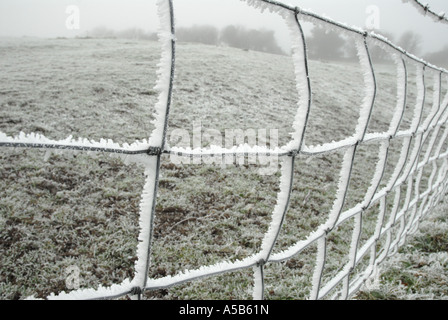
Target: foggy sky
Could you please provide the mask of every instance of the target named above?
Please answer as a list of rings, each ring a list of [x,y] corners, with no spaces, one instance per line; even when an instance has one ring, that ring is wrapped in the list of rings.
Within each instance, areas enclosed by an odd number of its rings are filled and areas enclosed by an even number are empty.
[[[155,0],[0,0],[0,36],[69,37],[86,35],[88,31],[99,26],[103,26],[116,30],[138,27],[146,31],[156,31],[158,23]],[[447,35],[448,25],[433,22],[430,18],[422,16],[414,7],[399,0],[282,0],[288,4],[298,6],[320,14],[324,14],[337,21],[364,28],[368,15],[366,8],[371,5],[378,6],[380,15],[380,31],[392,32],[398,35],[408,30],[412,30],[421,34],[424,40],[423,46],[424,52],[436,51],[448,44]],[[178,26],[190,26],[196,24],[210,24],[222,27],[232,24],[245,25],[249,27],[273,29],[282,45],[287,44],[286,29],[282,20],[276,15],[268,13],[261,14],[241,1],[237,0],[174,0],[176,16],[176,22]],[[66,26],[67,15],[66,8],[70,5],[75,5],[79,7],[80,13],[80,28],[76,30],[68,30]],[[425,0],[435,12],[448,12],[448,0]]]

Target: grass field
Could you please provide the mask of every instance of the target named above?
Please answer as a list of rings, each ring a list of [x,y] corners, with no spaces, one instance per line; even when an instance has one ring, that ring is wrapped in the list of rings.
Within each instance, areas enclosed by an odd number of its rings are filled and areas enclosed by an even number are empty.
[[[0,155],[0,299],[22,299],[32,295],[41,299],[54,292],[67,291],[67,269],[78,267],[81,288],[108,286],[133,277],[137,248],[139,208],[145,178],[143,168],[113,156],[17,149],[2,149]],[[148,138],[153,128],[151,121],[158,93],[153,90],[160,51],[157,42],[83,39],[70,40],[4,39],[0,44],[0,131],[10,135],[35,132],[57,140],[70,136],[97,140],[104,138],[120,143],[130,143]],[[269,175],[260,175],[263,164],[238,164],[224,166],[197,164],[175,164],[168,155],[163,160],[154,231],[150,277],[159,278],[223,261],[233,261],[250,256],[259,250],[277,200],[280,172]],[[289,141],[298,99],[292,58],[285,56],[265,54],[230,48],[179,43],[177,50],[177,70],[168,135],[169,140],[175,130],[184,129],[192,135],[199,122],[203,130],[212,129],[223,133],[227,130],[278,130],[278,142],[269,135],[268,143],[282,146]],[[447,293],[447,228],[445,203],[422,227],[421,231],[392,259],[385,264],[380,283],[360,292],[357,299],[443,299]],[[363,72],[357,63],[310,61],[310,68],[313,90],[313,106],[306,134],[306,145],[316,145],[344,139],[354,132],[364,92]],[[305,238],[327,219],[336,194],[343,155],[342,151],[313,157],[297,157],[291,206],[274,252],[278,252]],[[253,273],[250,269],[144,294],[146,298],[169,299],[250,299],[252,295]],[[305,299],[308,295],[315,262],[315,245],[287,262],[266,265],[266,299]],[[396,102],[396,75],[393,65],[376,64],[378,83],[378,97],[369,132],[382,132],[387,130]],[[360,145],[345,208],[349,208],[361,201],[371,181],[378,155],[378,144]],[[343,267],[349,249],[352,224],[346,224],[330,240],[329,254],[331,258],[325,269],[324,279],[332,276]],[[416,88],[415,80],[410,80],[407,110],[401,129],[405,130],[411,122]],[[384,181],[392,174],[400,149],[400,141],[391,153]],[[432,95],[428,94],[427,104],[432,105]],[[429,81],[428,93],[434,90]],[[168,143],[176,147],[175,138]]]

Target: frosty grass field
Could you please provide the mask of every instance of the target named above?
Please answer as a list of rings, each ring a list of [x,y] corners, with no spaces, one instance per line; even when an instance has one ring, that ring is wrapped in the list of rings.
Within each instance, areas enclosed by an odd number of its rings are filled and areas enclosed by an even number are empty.
[[[79,287],[84,288],[111,285],[133,277],[137,246],[139,205],[144,181],[143,169],[110,155],[16,149],[0,149],[0,299],[44,298],[54,292],[67,291],[67,271],[74,267],[79,270]],[[160,53],[157,42],[141,41],[80,39],[70,40],[3,39],[0,44],[0,130],[10,136],[34,132],[58,140],[71,136],[97,140],[105,138],[122,144],[147,139],[152,129],[151,118],[158,94],[153,90]],[[176,164],[166,155],[163,159],[154,233],[150,277],[158,278],[222,261],[242,259],[256,252],[268,227],[279,186],[279,174],[261,175],[259,170],[264,164],[237,164],[224,166],[199,164]],[[177,70],[168,134],[169,144],[176,147],[173,130],[184,129],[192,134],[199,123],[203,130],[212,129],[224,133],[230,129],[267,130],[267,142],[281,146],[288,142],[298,100],[292,59],[287,56],[266,54],[230,48],[180,43],[177,48]],[[446,202],[426,222],[402,250],[385,264],[378,282],[360,292],[354,299],[444,299],[448,293],[448,227]],[[310,71],[313,89],[313,104],[306,136],[307,146],[345,139],[354,132],[364,91],[362,70],[356,62],[328,62],[311,60]],[[343,152],[297,160],[290,210],[276,246],[275,253],[304,238],[325,221],[335,198]],[[145,293],[144,297],[150,299],[252,299],[252,272],[236,272],[185,284],[166,290]],[[298,256],[286,262],[266,265],[266,299],[303,299],[308,296],[314,267],[316,246],[312,246]],[[396,100],[396,76],[394,65],[375,63],[378,85],[378,95],[369,132],[382,132],[387,130]],[[378,144],[360,146],[345,209],[350,208],[362,199],[369,185],[377,159]],[[323,281],[343,268],[349,249],[352,223],[347,223],[329,238],[329,257]],[[409,85],[408,107],[401,129],[409,125],[415,100],[416,80],[411,78]],[[400,143],[396,142],[388,164],[384,181],[391,175],[400,150]],[[376,221],[373,209],[366,213],[365,238],[369,236],[369,221]],[[432,82],[428,80],[428,106],[432,103]],[[278,130],[278,142],[270,134],[271,130]],[[423,178],[421,189],[427,187]]]

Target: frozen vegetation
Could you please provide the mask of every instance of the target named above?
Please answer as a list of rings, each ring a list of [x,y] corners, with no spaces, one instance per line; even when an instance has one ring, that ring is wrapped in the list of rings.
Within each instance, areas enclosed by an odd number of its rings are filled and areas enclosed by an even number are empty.
[[[93,288],[120,283],[134,276],[139,234],[139,208],[145,181],[144,168],[121,157],[98,154],[17,149],[0,149],[0,299],[45,298],[50,294],[69,290],[66,282],[70,268],[78,267],[80,288]],[[9,136],[17,136],[20,132],[41,134],[50,139],[87,138],[97,141],[103,138],[122,144],[146,140],[154,129],[152,121],[159,94],[154,89],[160,55],[159,43],[148,41],[79,39],[75,40],[44,40],[23,39],[0,41],[0,131]],[[149,277],[155,280],[226,261],[241,261],[261,251],[263,240],[269,228],[278,193],[287,181],[280,182],[281,159],[274,174],[261,175],[262,164],[238,163],[224,166],[184,161],[181,165],[166,154],[162,160]],[[178,147],[175,133],[184,129],[192,140],[199,123],[201,131],[214,130],[223,134],[228,130],[267,130],[269,147],[283,146],[291,140],[298,98],[292,57],[222,47],[179,43],[177,47],[177,69],[167,136],[170,147]],[[371,283],[354,298],[441,299],[447,295],[447,228],[445,204],[422,225],[422,229],[392,260],[388,260],[376,282]],[[364,70],[355,62],[309,61],[313,93],[313,103],[305,136],[308,150],[343,140],[356,133],[360,108],[365,104]],[[328,219],[337,194],[340,170],[346,156],[345,149],[331,153],[309,157],[302,155],[296,158],[290,208],[273,252],[277,254],[306,238]],[[167,289],[144,293],[146,299],[251,299],[254,279],[250,269],[187,283]],[[310,293],[317,246],[313,245],[285,262],[268,264],[265,270],[267,299],[305,299]],[[392,61],[375,64],[378,86],[377,99],[367,134],[387,132],[397,104],[397,71]],[[372,143],[359,146],[344,210],[351,208],[364,199],[374,176],[380,144]],[[324,283],[343,268],[349,255],[353,224],[348,222],[336,230],[328,240],[328,259],[323,275]],[[417,102],[416,65],[410,63],[407,108],[400,129],[404,131],[412,126],[413,109]],[[401,139],[393,145],[380,186],[384,187],[393,172],[401,151]],[[371,236],[378,210],[377,205],[367,212],[360,243]],[[428,80],[427,110],[431,110],[434,87],[432,80]],[[203,139],[199,146],[207,147],[211,141]],[[277,129],[278,141],[268,134]],[[422,190],[427,187],[427,177],[421,183]]]

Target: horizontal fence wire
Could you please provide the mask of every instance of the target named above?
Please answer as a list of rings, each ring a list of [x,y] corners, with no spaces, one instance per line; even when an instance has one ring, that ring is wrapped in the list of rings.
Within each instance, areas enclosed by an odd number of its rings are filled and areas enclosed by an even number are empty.
[[[289,6],[279,1],[267,0],[241,0],[251,6],[262,11],[269,10],[282,16],[293,35],[293,58],[296,70],[299,98],[297,115],[294,125],[293,140],[285,146],[275,149],[241,146],[231,149],[204,149],[194,150],[170,147],[166,142],[168,124],[175,75],[176,47],[173,0],[157,0],[161,27],[159,34],[162,51],[158,85],[160,94],[156,110],[156,127],[148,142],[140,142],[132,146],[119,146],[111,142],[96,143],[83,140],[50,141],[41,136],[33,135],[29,136],[23,135],[13,138],[0,133],[0,147],[51,149],[107,153],[138,157],[145,166],[146,180],[140,207],[140,232],[134,278],[108,288],[86,289],[51,295],[48,299],[115,299],[127,296],[141,298],[144,292],[168,288],[201,279],[241,270],[252,269],[254,278],[253,299],[265,299],[265,266],[271,263],[278,263],[294,258],[313,245],[317,245],[316,262],[311,285],[310,299],[321,299],[325,298],[344,299],[350,298],[376,271],[379,264],[392,255],[403,245],[409,235],[416,231],[421,220],[426,217],[445,195],[448,189],[448,150],[444,150],[448,135],[448,95],[442,98],[442,79],[448,75],[446,70],[432,65],[395,45],[380,35],[346,25],[297,7]],[[234,155],[261,155],[284,158],[281,165],[280,187],[277,204],[273,210],[270,227],[265,234],[260,251],[244,260],[227,261],[159,279],[150,279],[148,274],[151,263],[153,233],[159,177],[161,172],[161,158],[163,154],[187,157],[212,157]],[[356,43],[361,66],[365,75],[365,98],[361,106],[355,134],[341,141],[310,147],[305,144],[305,134],[313,105],[307,51],[307,43],[302,26],[302,20],[338,30],[352,37]],[[293,187],[295,160],[300,156],[310,157],[342,151],[344,155],[335,200],[327,221],[306,238],[274,254],[274,250],[288,213]],[[376,103],[377,81],[370,48],[372,43],[381,47],[394,57],[402,88],[399,92],[399,99],[388,132],[372,133],[367,132]],[[356,157],[360,147],[369,144],[378,145],[378,160],[372,182],[362,202],[344,211]],[[335,229],[353,220],[350,250],[345,266],[332,279],[322,279],[328,258],[328,240]],[[417,64],[418,100],[411,129],[399,131],[405,113],[409,76],[409,66],[410,62]],[[435,89],[440,98],[434,102],[429,118],[423,118],[427,87],[425,75],[428,70],[437,78]],[[365,213],[377,203],[380,209],[372,236],[361,245],[361,230],[365,221]],[[387,162],[394,141],[400,142],[402,146],[398,162],[386,187],[379,189],[384,177]],[[420,192],[419,188],[425,168],[432,168],[426,192]],[[369,259],[368,267],[357,275],[354,271],[367,255]],[[382,250],[378,253],[377,244],[385,237],[386,243]],[[386,202],[393,197],[394,206],[390,209],[386,208]],[[397,227],[401,230],[396,236],[392,231]],[[425,12],[432,13],[427,6]],[[442,132],[442,139],[437,140]]]

